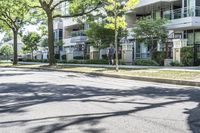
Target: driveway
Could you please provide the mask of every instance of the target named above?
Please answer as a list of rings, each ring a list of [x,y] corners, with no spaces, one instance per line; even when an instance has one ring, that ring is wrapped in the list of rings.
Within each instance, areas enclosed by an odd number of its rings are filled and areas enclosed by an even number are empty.
[[[111,78],[84,74],[33,70],[27,69],[5,68],[0,68],[0,133],[200,133],[200,88],[195,87],[171,85],[121,79]]]

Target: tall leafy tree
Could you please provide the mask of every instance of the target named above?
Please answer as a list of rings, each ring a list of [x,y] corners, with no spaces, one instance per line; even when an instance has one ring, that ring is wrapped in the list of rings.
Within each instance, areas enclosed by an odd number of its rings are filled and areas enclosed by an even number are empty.
[[[13,47],[11,45],[7,44],[3,44],[0,48],[0,53],[6,56],[8,61],[9,57],[10,56],[13,54]]]
[[[28,15],[27,15],[29,11],[30,8],[29,7],[28,0],[0,0],[0,27],[4,30],[12,30],[14,39],[13,46],[14,54],[13,61],[13,65],[16,65],[17,63],[17,54],[18,56],[17,49],[17,39],[19,31],[27,21]]]
[[[135,38],[136,38],[138,42],[142,42],[146,44],[149,48],[150,56],[151,57],[153,52],[155,51],[155,45],[157,45],[158,41],[162,41],[160,42],[165,43],[168,36],[168,32],[165,26],[163,25],[167,22],[166,21],[165,19],[157,19],[147,18],[143,18],[137,21],[135,26],[134,27]]]
[[[109,47],[110,44],[113,44],[114,38],[114,30],[105,28],[105,24],[92,22],[90,24],[89,22],[90,28],[86,31],[86,35],[89,37],[89,41],[92,43],[90,45],[94,46],[94,47],[99,49]]]
[[[99,6],[99,2],[98,4],[97,0],[34,0],[34,2],[32,5],[33,7],[37,7],[41,9],[45,14],[47,18],[48,28],[48,38],[49,56],[49,65],[55,65],[55,60],[54,48],[54,44],[53,25],[53,20],[56,18],[64,18],[80,16],[91,12],[98,8]],[[62,7],[66,8],[65,11],[67,12],[63,13],[62,12],[63,10],[61,9]],[[69,12],[68,10],[69,8]]]
[[[26,35],[24,35],[22,40],[24,44],[23,50],[27,52],[31,52],[31,56],[33,60],[33,52],[38,49],[38,43],[39,43],[41,38],[39,34],[35,32],[30,32]]]
[[[124,15],[125,12],[134,8],[139,1],[140,0],[125,0],[127,1],[121,0],[103,0],[105,1],[101,1],[104,3],[106,11],[109,13],[107,18],[108,24],[106,26],[107,28],[112,29],[115,31],[115,39],[114,39],[116,55],[116,71],[120,70],[119,69],[118,64],[118,39],[119,31],[120,29],[124,29],[126,27],[126,23]]]

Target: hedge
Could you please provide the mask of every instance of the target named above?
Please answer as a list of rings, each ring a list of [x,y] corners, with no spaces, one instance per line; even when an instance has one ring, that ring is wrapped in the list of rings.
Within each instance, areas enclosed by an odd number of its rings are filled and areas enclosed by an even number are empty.
[[[193,66],[194,64],[194,47],[192,46],[188,46],[181,48],[181,63],[185,66]]]
[[[143,66],[159,66],[159,64],[155,61],[153,60],[149,60],[140,59],[136,60],[134,64],[136,65]]]
[[[152,60],[156,61],[160,66],[164,66],[164,62],[165,56],[164,52],[158,51],[156,51],[152,53]]]

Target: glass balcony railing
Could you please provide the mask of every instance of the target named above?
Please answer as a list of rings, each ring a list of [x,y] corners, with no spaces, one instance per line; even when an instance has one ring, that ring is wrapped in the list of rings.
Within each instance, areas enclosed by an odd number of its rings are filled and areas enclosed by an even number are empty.
[[[81,31],[75,31],[71,32],[71,37],[83,36],[87,36],[86,35],[84,30],[79,30]]]
[[[187,8],[181,8],[172,10],[164,11],[163,13],[163,17],[169,20],[178,19],[188,17],[192,17],[199,16],[200,18],[200,6],[195,6],[197,7]]]

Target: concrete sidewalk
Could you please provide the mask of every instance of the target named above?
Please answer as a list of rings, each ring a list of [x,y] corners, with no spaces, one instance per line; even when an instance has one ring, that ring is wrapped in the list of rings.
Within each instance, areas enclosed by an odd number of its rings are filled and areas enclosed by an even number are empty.
[[[182,70],[186,71],[189,70],[189,71],[191,70],[194,71],[192,70],[196,71],[200,71],[200,66],[185,67],[181,67],[167,66],[144,66],[128,65],[119,65],[119,68],[124,69],[156,69],[171,70]],[[93,64],[69,64],[61,63],[57,63],[58,65],[69,66],[87,67],[105,68],[115,68],[115,65],[109,65]],[[48,65],[48,63],[32,62],[18,62],[21,64],[25,64],[32,65],[36,64],[41,65]]]

